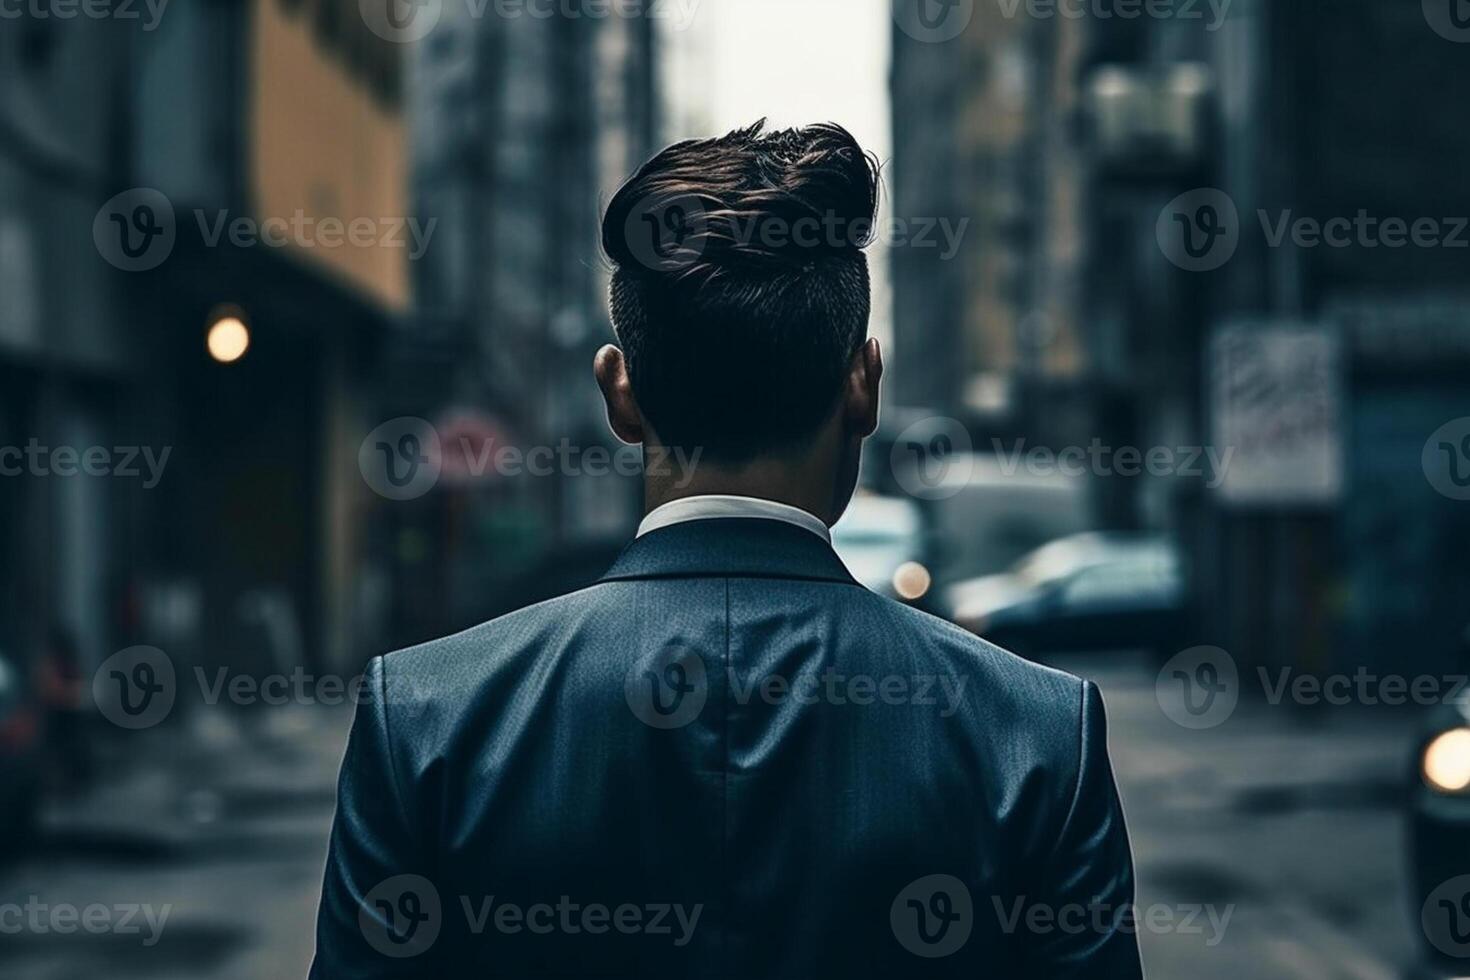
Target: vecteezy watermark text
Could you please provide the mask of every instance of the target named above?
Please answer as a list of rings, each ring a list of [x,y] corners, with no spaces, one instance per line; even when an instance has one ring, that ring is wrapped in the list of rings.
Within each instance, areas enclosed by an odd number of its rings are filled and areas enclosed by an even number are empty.
[[[151,32],[158,27],[170,0],[0,0],[0,21],[27,18],[35,20],[71,20],[81,17],[94,20],[142,21],[142,31]]]
[[[1010,477],[1023,468],[1028,475],[1047,476],[1058,474],[1074,477],[1087,475],[1132,477],[1141,475],[1203,478],[1209,489],[1220,487],[1235,451],[1235,447],[1191,446],[1115,447],[1104,444],[1100,438],[1095,438],[1086,446],[1070,446],[1057,450],[1042,446],[1026,447],[1024,439],[1020,439],[1013,448],[1007,449],[1001,439],[992,439],[992,445],[1003,473]]]
[[[1268,702],[1275,706],[1286,700],[1305,707],[1323,704],[1340,707],[1352,704],[1398,706],[1409,704],[1431,706],[1457,700],[1470,681],[1468,675],[1417,675],[1412,677],[1396,674],[1381,675],[1360,666],[1352,675],[1342,673],[1325,675],[1298,673],[1289,667],[1278,668],[1273,678],[1267,667],[1257,667],[1258,677]]]
[[[411,216],[379,218],[359,217],[348,219],[333,216],[315,217],[298,208],[291,217],[269,217],[262,219],[246,216],[231,216],[228,210],[218,210],[211,217],[201,208],[194,212],[201,237],[208,247],[213,248],[226,238],[234,247],[247,248],[262,244],[274,248],[286,247],[335,249],[344,247],[363,248],[407,248],[410,261],[416,261],[425,254],[438,221],[436,216],[423,223]]]
[[[709,214],[699,200],[689,195],[654,195],[630,208],[623,230],[631,255],[642,265],[660,272],[677,272],[693,267],[715,241],[776,253],[804,250],[850,251],[878,243],[892,249],[936,249],[940,261],[948,261],[957,256],[972,219],[921,216],[878,219],[854,218],[831,211],[791,219],[770,215]]]
[[[641,936],[680,947],[689,945],[705,907],[700,903],[630,901],[611,905],[601,902],[580,902],[563,893],[556,901],[514,902],[499,896],[460,894],[457,903],[463,915],[465,932],[477,936],[493,930],[503,935],[556,936],[617,933],[624,936]],[[360,902],[358,921],[365,940],[379,952],[393,958],[404,959],[420,955],[433,946],[444,927],[447,911],[435,883],[417,874],[403,874],[386,879],[370,890]]]
[[[173,907],[170,903],[157,907],[144,903],[126,903],[109,905],[96,903],[80,906],[68,903],[47,903],[38,896],[30,895],[25,903],[0,903],[0,934],[69,935],[80,932],[96,935],[142,936],[141,946],[152,947],[158,943]]]
[[[407,44],[423,40],[437,27],[451,4],[458,5],[451,17],[478,20],[491,16],[506,20],[528,19],[601,20],[616,17],[629,19],[642,18],[666,22],[675,31],[684,31],[692,24],[701,0],[358,0],[363,21],[370,31],[389,42]]]
[[[1204,936],[1207,948],[1217,946],[1223,939],[1235,909],[1233,904],[1223,908],[1201,903],[1136,905],[1131,902],[1109,902],[1095,896],[1089,902],[1053,903],[1032,900],[1027,896],[991,895],[990,902],[999,931],[1007,935],[1026,933],[1037,936],[1060,934],[1071,936],[1149,933]],[[965,945],[974,929],[977,910],[968,884],[952,874],[930,874],[910,882],[900,890],[890,906],[890,925],[897,942],[915,956],[932,959],[952,955]]]
[[[792,703],[807,706],[821,704],[839,707],[910,706],[936,710],[940,717],[950,718],[960,710],[968,678],[944,673],[886,674],[845,673],[830,665],[820,669],[813,667],[788,676],[774,673],[743,675],[732,667],[725,670],[725,687],[734,703],[744,706],[757,700],[772,707]],[[625,676],[624,693],[629,708],[637,719],[657,729],[680,728],[696,720],[710,697],[710,675],[703,657],[690,648],[672,645],[632,662]]]
[[[227,243],[237,248],[360,249],[404,249],[412,262],[426,254],[438,222],[437,216],[423,221],[413,216],[314,216],[299,208],[293,214],[262,217],[232,214],[229,210],[192,211],[202,245],[211,249]],[[117,194],[100,208],[93,221],[93,243],[105,261],[126,272],[146,272],[161,266],[172,254],[178,241],[180,220],[170,199],[156,188],[138,187]]]
[[[1470,674],[1419,675],[1381,674],[1361,665],[1351,672],[1305,673],[1288,666],[1273,668],[1257,665],[1254,676],[1269,706],[1287,703],[1304,707],[1361,705],[1369,707],[1414,705],[1428,707],[1460,701],[1470,682]],[[1239,702],[1244,681],[1232,655],[1217,646],[1195,646],[1176,654],[1159,671],[1155,691],[1161,711],[1179,726],[1194,730],[1218,727],[1231,717]]]
[[[1044,20],[1058,18],[1077,20],[1089,18],[1101,21],[1149,19],[1162,20],[1197,21],[1208,19],[1204,26],[1206,31],[1213,32],[1222,28],[1234,0],[994,0],[1005,18],[1014,20],[1021,12],[1031,19]]]
[[[688,907],[679,903],[624,903],[613,906],[597,902],[583,904],[572,900],[568,895],[561,895],[555,905],[544,902],[523,905],[498,899],[493,895],[485,896],[476,901],[469,895],[460,896],[460,903],[472,934],[481,934],[491,927],[497,932],[513,936],[522,932],[538,935],[604,934],[611,931],[624,935],[666,936],[676,948],[686,946],[691,940],[703,911],[701,902]]]
[[[958,711],[968,678],[946,674],[885,675],[880,677],[864,674],[846,674],[829,665],[819,672],[814,669],[800,672],[790,679],[779,675],[743,678],[733,669],[728,670],[729,687],[737,704],[746,705],[754,698],[773,706],[789,702],[805,705],[820,703],[864,706],[873,704],[931,706],[939,707],[939,717],[950,718]]]
[[[428,493],[443,476],[460,483],[472,483],[490,478],[547,477],[635,477],[641,475],[670,478],[679,489],[688,486],[703,455],[703,448],[619,446],[611,448],[598,444],[583,447],[564,437],[556,443],[527,446],[514,445],[487,431],[442,433],[434,424],[422,418],[407,416],[387,421],[370,432],[359,448],[359,467],[365,481],[378,494],[392,500],[410,500]]]
[[[142,478],[144,489],[153,489],[161,480],[173,447],[167,445],[156,451],[152,446],[83,447],[43,445],[33,436],[24,446],[0,446],[0,477],[16,477],[26,475],[38,477],[56,477],[85,476],[125,478]]]
[[[1304,216],[1291,209],[1272,211],[1257,209],[1255,216],[1261,232],[1261,239],[1266,248],[1329,249],[1470,249],[1470,217],[1421,215],[1410,217],[1375,214],[1361,207],[1354,215]],[[1188,271],[1203,272],[1220,268],[1234,256],[1246,228],[1234,200],[1222,190],[1205,187],[1183,193],[1166,204],[1156,223],[1156,236],[1161,249],[1170,262]]]
[[[1233,903],[1220,908],[1212,904],[1188,903],[1175,905],[1155,904],[1140,907],[1130,903],[1117,904],[1098,901],[1057,905],[1029,901],[1025,895],[1007,901],[993,895],[992,904],[1003,932],[1010,934],[1021,932],[1042,936],[1059,933],[1074,936],[1089,934],[1134,933],[1192,935],[1204,936],[1206,947],[1215,947],[1221,942],[1235,910]]]

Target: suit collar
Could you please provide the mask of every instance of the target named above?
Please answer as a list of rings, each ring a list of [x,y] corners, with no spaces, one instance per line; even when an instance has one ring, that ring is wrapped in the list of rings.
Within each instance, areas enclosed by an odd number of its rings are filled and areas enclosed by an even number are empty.
[[[829,528],[816,516],[795,506],[772,500],[739,495],[717,494],[704,494],[677,499],[663,504],[651,511],[640,524],[636,536],[640,537],[660,528],[687,521],[722,518],[761,518],[782,521],[808,530],[830,544],[831,537]]]
[[[756,518],[715,518],[670,524],[641,536],[628,545],[601,581],[660,578],[716,577],[733,576],[828,581],[857,584],[830,545],[806,529],[780,521]]]

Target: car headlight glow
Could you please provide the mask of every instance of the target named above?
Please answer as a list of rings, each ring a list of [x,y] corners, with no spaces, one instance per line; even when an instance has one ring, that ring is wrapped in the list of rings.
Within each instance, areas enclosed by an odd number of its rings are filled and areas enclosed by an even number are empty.
[[[1470,728],[1460,727],[1439,734],[1429,743],[1424,752],[1422,762],[1422,772],[1425,783],[1431,788],[1443,793],[1458,793],[1470,786]]]
[[[907,601],[916,601],[926,595],[932,584],[932,576],[924,565],[911,561],[903,564],[895,571],[892,580],[893,587],[898,596]]]

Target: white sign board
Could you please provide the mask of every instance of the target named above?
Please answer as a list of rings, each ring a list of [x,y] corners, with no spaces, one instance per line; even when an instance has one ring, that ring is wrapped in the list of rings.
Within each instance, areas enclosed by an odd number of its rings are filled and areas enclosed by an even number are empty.
[[[1209,371],[1212,446],[1230,461],[1217,491],[1225,503],[1246,506],[1321,506],[1337,502],[1343,485],[1342,410],[1339,374],[1339,344],[1335,331],[1293,322],[1236,322],[1217,329],[1210,346]]]

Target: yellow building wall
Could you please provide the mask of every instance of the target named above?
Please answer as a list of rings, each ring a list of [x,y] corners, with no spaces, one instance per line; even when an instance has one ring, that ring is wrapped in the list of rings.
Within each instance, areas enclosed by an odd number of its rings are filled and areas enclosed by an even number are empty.
[[[408,261],[410,237],[402,227],[408,208],[406,132],[400,109],[375,96],[367,80],[350,72],[344,58],[324,45],[314,26],[317,4],[335,4],[343,8],[337,14],[360,26],[356,0],[317,0],[299,5],[299,12],[288,12],[282,0],[254,0],[252,21],[250,179],[256,218],[293,220],[299,211],[308,219],[338,218],[348,227],[355,218],[374,221],[373,245],[356,245],[345,239],[335,247],[325,247],[313,233],[305,248],[294,241],[288,247],[296,257],[340,278],[394,311],[406,308],[410,295]],[[380,244],[386,235],[400,243],[399,248]]]

